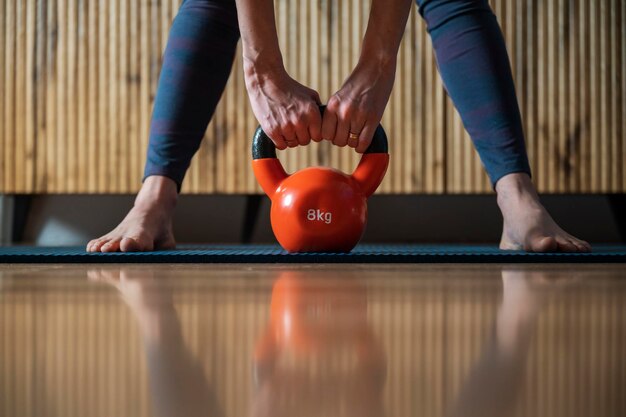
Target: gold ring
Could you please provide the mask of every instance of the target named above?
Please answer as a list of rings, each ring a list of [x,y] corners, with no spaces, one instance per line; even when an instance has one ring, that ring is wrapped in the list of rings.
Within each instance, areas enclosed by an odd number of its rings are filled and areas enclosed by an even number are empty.
[[[359,136],[358,134],[350,132],[349,135],[349,140],[358,140]]]

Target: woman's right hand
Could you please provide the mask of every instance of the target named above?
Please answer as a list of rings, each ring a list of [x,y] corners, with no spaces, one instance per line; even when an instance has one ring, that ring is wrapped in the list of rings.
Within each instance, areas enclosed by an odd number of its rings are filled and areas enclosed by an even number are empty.
[[[258,65],[246,63],[244,69],[246,86],[253,111],[263,130],[271,138],[278,149],[282,150],[286,148],[309,144],[311,140],[321,141],[321,128],[322,120],[319,108],[321,101],[317,92],[299,83],[288,75],[285,69],[280,65],[274,68],[263,68]]]

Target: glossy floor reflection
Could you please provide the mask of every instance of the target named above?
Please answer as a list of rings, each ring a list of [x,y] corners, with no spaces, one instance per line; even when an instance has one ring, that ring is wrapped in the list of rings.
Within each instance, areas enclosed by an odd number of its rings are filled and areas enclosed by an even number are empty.
[[[186,416],[301,416],[431,416],[568,416],[626,416],[626,265],[436,265],[273,266],[269,265],[0,265],[0,416]]]

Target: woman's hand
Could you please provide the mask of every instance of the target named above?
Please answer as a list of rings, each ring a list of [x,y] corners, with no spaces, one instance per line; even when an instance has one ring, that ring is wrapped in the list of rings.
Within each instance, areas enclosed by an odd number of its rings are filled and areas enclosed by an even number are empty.
[[[244,68],[246,85],[253,111],[263,130],[271,138],[278,149],[310,144],[311,139],[321,141],[321,117],[319,108],[320,102],[319,93],[299,83],[290,77],[280,64],[275,68],[263,68],[251,63],[247,63]]]
[[[333,142],[337,146],[349,146],[356,149],[359,153],[365,152],[371,142],[374,133],[381,119],[389,98],[394,82],[396,66],[396,60],[394,58],[389,60],[361,60],[344,84],[329,100],[322,122],[322,137]]]

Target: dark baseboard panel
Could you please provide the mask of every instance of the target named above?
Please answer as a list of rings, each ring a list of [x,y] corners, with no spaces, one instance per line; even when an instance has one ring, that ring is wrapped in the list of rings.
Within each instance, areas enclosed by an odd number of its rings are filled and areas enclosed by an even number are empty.
[[[493,243],[499,240],[502,222],[494,195],[377,195],[370,198],[368,226],[362,242],[430,242]],[[36,195],[29,198],[29,203],[18,208],[19,230],[14,233],[20,242],[48,245],[79,245],[112,229],[124,216],[133,203],[134,195]],[[269,218],[269,200],[242,195],[182,195],[178,204],[175,221],[175,233],[179,242],[196,243],[241,243],[243,239],[250,243],[267,243],[273,241]],[[623,243],[625,238],[626,220],[625,195],[548,195],[542,197],[542,201],[559,224],[570,233],[592,242]]]

